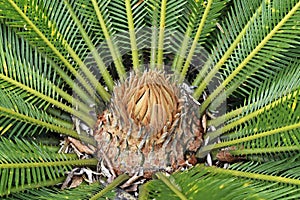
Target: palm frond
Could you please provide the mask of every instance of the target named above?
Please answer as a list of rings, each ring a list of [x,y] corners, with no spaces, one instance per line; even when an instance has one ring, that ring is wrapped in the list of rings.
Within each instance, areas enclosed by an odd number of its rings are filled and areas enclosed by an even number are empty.
[[[96,78],[75,51],[70,44],[73,40],[65,40],[67,39],[59,30],[57,26],[61,26],[66,23],[70,25],[74,24],[75,22],[65,15],[59,14],[61,18],[55,19],[59,21],[53,21],[48,16],[52,14],[51,9],[48,10],[47,4],[42,1],[31,1],[29,4],[23,1],[16,1],[11,0],[7,1],[1,2],[1,7],[7,12],[1,12],[2,17],[10,21],[6,23],[15,28],[16,32],[27,40],[33,45],[39,47],[38,50],[44,53],[56,62],[64,65],[80,82],[87,90],[89,94],[93,96],[95,91],[85,78],[84,76],[78,73],[69,60],[70,59],[77,64],[86,76],[86,77],[102,97],[103,99],[107,100],[109,99],[109,95],[102,85],[98,82]],[[65,8],[62,1],[59,5],[61,9]],[[72,35],[73,39],[76,40],[78,35]],[[59,13],[67,13],[66,9]],[[65,33],[68,34],[68,30],[64,29]],[[39,18],[43,19],[45,20],[39,20]],[[77,46],[78,44],[72,44]]]
[[[172,42],[176,36],[182,34],[183,36],[184,31],[181,27],[183,21],[185,20],[184,11],[186,8],[187,1],[165,1],[150,0],[146,1],[147,9],[147,18],[148,16],[147,25],[151,28],[150,32],[151,44],[148,46],[151,46],[150,66],[153,68],[157,67],[162,68],[165,61],[163,55],[170,53],[174,53],[174,48],[172,48]]]
[[[9,94],[4,92],[0,89],[1,100],[0,101],[1,105],[0,109],[2,117],[1,122],[1,129],[3,129],[0,134],[4,134],[7,129],[4,125],[11,127],[16,126],[9,135],[12,136],[15,132],[18,134],[27,135],[28,133],[32,134],[36,131],[41,132],[43,128],[52,126],[52,130],[59,131],[59,126],[53,126],[55,121],[57,125],[59,124],[63,126],[61,130],[65,128],[69,128],[65,131],[70,131],[73,125],[68,122],[65,122],[61,120],[53,118],[49,115],[48,115],[43,111],[39,110],[32,105],[25,102],[20,98],[14,94]],[[36,128],[32,130],[29,128],[23,132],[22,131],[26,126],[23,128],[21,128],[24,123],[24,121],[28,123],[34,124],[42,127],[42,129],[40,130]],[[19,135],[14,135],[17,136]]]
[[[180,74],[180,83],[184,80],[192,61],[193,57],[198,56],[200,55],[199,51],[197,56],[195,54],[199,48],[199,40],[202,35],[202,39],[203,37],[203,30],[205,25],[208,25],[205,23],[213,23],[211,17],[215,17],[216,13],[214,12],[218,12],[222,7],[224,3],[225,2],[214,2],[214,4],[213,5],[213,1],[209,1],[204,5],[205,9],[202,16],[198,26],[197,26],[196,30],[197,30],[193,38],[193,40],[184,65],[183,64],[182,71],[180,66],[181,62],[178,63],[177,66],[181,71]],[[200,53],[201,51],[201,47],[200,47]],[[217,25],[216,23],[215,26]]]
[[[187,66],[194,62],[191,61],[191,59],[195,54],[199,55],[198,48],[205,44],[206,39],[209,37],[210,33],[216,29],[218,21],[218,17],[221,13],[222,9],[225,7],[226,3],[225,1],[213,1],[210,6],[206,15],[205,19],[201,17],[203,17],[204,12],[207,7],[206,3],[202,1],[191,1],[193,0],[187,2],[185,14],[187,19],[182,23],[183,25],[182,29],[185,30],[184,37],[182,41],[180,46],[173,44],[176,49],[174,49],[177,54],[172,65],[179,73],[184,64],[184,60],[187,56],[187,52],[188,47],[191,48],[189,43],[192,43],[191,39],[194,38],[194,46],[196,46],[190,53],[190,57],[189,61],[187,61],[185,65]],[[195,67],[200,67],[199,65]]]
[[[293,63],[272,79],[265,81],[265,83],[261,85],[260,89],[254,92],[250,95],[249,100],[241,110],[242,113],[237,117],[227,121],[227,123],[224,127],[220,127],[215,131],[208,133],[207,137],[211,140],[222,134],[227,134],[221,138],[225,141],[217,144],[204,147],[201,151],[212,148],[216,149],[235,145],[236,150],[242,155],[250,154],[251,151],[252,154],[279,153],[279,152],[288,153],[292,151],[299,151],[299,118],[300,114],[299,105],[299,94],[300,82],[299,61]],[[210,124],[220,125],[220,119],[226,116],[226,115],[214,121]]]
[[[274,163],[276,162],[266,165],[262,165],[261,169],[257,170],[259,165],[256,163],[247,163],[243,165],[236,165],[229,169],[225,169],[200,165],[182,173],[176,173],[168,177],[162,174],[158,174],[158,180],[154,180],[147,183],[143,186],[140,199],[163,199],[167,198],[172,199],[200,199],[204,197],[211,199],[279,199],[283,197],[295,198],[299,198],[299,181],[296,176],[287,178],[279,173],[277,177],[274,173],[271,177],[260,173],[271,174],[272,165],[276,166],[280,169],[284,168],[285,163]],[[263,170],[268,168],[269,172]]]
[[[111,1],[107,10],[111,19],[111,29],[116,31],[114,38],[114,43],[118,46],[120,51],[122,55],[127,54],[131,54],[133,68],[136,72],[140,67],[140,54],[138,50],[138,42],[141,36],[140,31],[143,31],[142,28],[145,27],[144,18],[145,12],[142,12],[145,8],[139,4],[137,0],[133,1],[127,0],[129,1],[121,1]],[[143,1],[142,4],[143,6]]]
[[[97,160],[93,159],[85,160],[78,160],[77,155],[67,155],[55,153],[32,142],[16,139],[14,141],[3,138],[1,138],[0,145],[0,157],[1,183],[0,192],[1,196],[11,193],[13,191],[19,191],[44,185],[49,181],[53,184],[53,181],[61,182],[65,172],[69,171],[73,165],[89,165],[93,166],[97,164]]]
[[[292,40],[290,34],[287,30],[293,29],[294,24],[293,22],[298,18],[300,13],[296,11],[300,8],[300,3],[295,1],[286,1],[285,4],[280,4],[279,1],[274,1],[270,3],[263,3],[261,7],[261,15],[256,15],[248,29],[245,33],[244,37],[242,37],[238,48],[231,52],[232,54],[225,64],[223,72],[226,78],[209,96],[201,106],[201,113],[208,107],[212,100],[216,98],[220,93],[221,91],[232,83],[234,84],[236,89],[241,83],[242,76],[244,80],[251,75],[259,70],[261,74],[266,75],[259,78],[269,78],[270,71],[275,70],[282,65],[277,66],[281,57],[280,52],[285,51],[292,46],[295,40],[299,35],[295,34]],[[203,86],[208,84],[210,80],[204,80],[200,87],[199,86],[195,93],[195,98],[199,92],[203,92]],[[281,14],[272,14],[272,10],[278,12]],[[294,28],[296,32],[300,31],[298,27]],[[268,29],[265,28],[264,23],[268,24]],[[256,34],[257,30],[261,30],[260,34]],[[254,81],[252,85],[258,85]],[[270,68],[268,64],[272,63]],[[215,69],[218,69],[217,64]],[[239,75],[237,79],[234,78]],[[257,63],[261,63],[258,66]],[[230,95],[226,93],[227,96]]]
[[[233,7],[231,7],[231,15],[233,15],[230,21],[227,22],[227,27],[228,31],[224,32],[224,22],[220,23],[223,31],[220,30],[217,38],[219,42],[212,49],[212,55],[217,55],[211,57],[207,62],[203,69],[202,68],[194,81],[193,85],[199,85],[198,89],[195,92],[195,96],[199,96],[200,93],[202,93],[209,82],[230,56],[234,50],[240,42],[246,31],[253,22],[254,18],[256,18],[261,12],[261,6],[262,2],[259,0],[255,1],[233,1]],[[215,66],[212,69],[211,65],[215,62]],[[221,51],[224,55],[219,55]],[[239,20],[237,24],[237,19]],[[234,25],[234,27],[231,26]]]
[[[95,183],[88,185],[82,184],[79,186],[73,189],[61,190],[54,188],[42,188],[37,190],[37,189],[26,190],[25,192],[21,193],[14,193],[11,198],[6,198],[7,200],[12,199],[18,199],[23,200],[30,199],[34,200],[45,199],[53,199],[51,200],[60,199],[65,199],[69,197],[71,197],[75,200],[79,200],[91,198],[94,194],[103,189],[103,186],[99,183]],[[115,195],[116,194],[112,191],[109,192],[102,197],[98,199],[109,199],[114,197]]]
[[[84,29],[87,30],[94,44],[102,44],[106,42],[109,48],[110,54],[107,53],[105,48],[101,47],[97,51],[106,61],[108,56],[109,63],[113,60],[120,79],[125,78],[125,68],[122,62],[122,59],[120,55],[120,51],[118,47],[115,43],[116,43],[115,38],[116,30],[114,30],[111,21],[110,12],[107,12],[109,1],[95,1],[97,0],[90,1],[84,0],[76,1],[78,9],[79,14],[84,17],[84,22],[86,21],[88,23],[84,23]],[[102,50],[100,49],[105,49],[104,51]],[[94,51],[91,52],[94,53]]]
[[[266,34],[270,32],[270,40],[263,44],[263,42],[267,37],[259,44],[255,44],[257,45],[265,45],[259,51],[250,53],[252,54],[256,53],[256,55],[248,62],[246,67],[240,72],[241,74],[227,86],[227,92],[230,96],[231,93],[237,94],[241,93],[244,94],[248,94],[253,88],[257,88],[260,84],[260,80],[264,80],[269,77],[276,73],[276,71],[286,67],[285,66],[292,60],[293,56],[286,55],[286,52],[292,49],[297,45],[299,45],[299,34],[291,35],[289,30],[293,29],[293,26],[291,24],[299,18],[299,12],[295,12],[287,21],[282,20],[280,23],[277,19],[273,19],[284,15],[288,16],[287,12],[284,6],[286,5],[279,4],[279,2],[274,1],[274,5],[270,5],[269,4],[270,8],[263,8],[262,13],[266,14],[260,18],[254,21],[258,26],[265,25],[264,31],[261,31],[261,37]],[[256,27],[251,27],[248,34],[250,34],[252,38],[251,41],[257,39],[252,36],[260,37],[256,34],[254,34],[258,31],[254,28]],[[240,42],[244,42],[247,44],[248,48],[252,45],[254,45],[252,48],[254,49],[255,43],[248,41],[247,43],[244,39]],[[233,71],[228,68],[223,71],[228,75],[227,73]],[[295,32],[299,33],[300,29],[295,27]],[[278,27],[274,26],[274,21],[278,22]],[[238,54],[244,54],[239,49]],[[273,29],[271,32],[270,26],[271,28],[273,24]],[[282,27],[277,30],[275,29],[280,26]],[[294,6],[295,10],[297,10],[297,6]],[[279,14],[271,14],[275,12]],[[243,85],[242,88],[238,86]],[[271,65],[273,67],[268,67]],[[273,32],[277,32],[273,34]],[[257,67],[259,63],[259,67]]]
[[[47,58],[45,59],[25,42],[21,40],[8,28],[2,25],[0,28],[1,35],[0,39],[1,43],[0,50],[2,56],[0,63],[4,67],[0,69],[0,74],[1,80],[0,82],[2,90],[8,92],[12,92],[20,97],[25,101],[30,103],[44,110],[48,109],[50,104],[75,115],[79,117],[81,116],[88,115],[90,108],[78,100],[74,99],[71,95],[64,91],[63,82],[56,73],[56,69],[47,63]],[[93,125],[93,120],[83,117],[82,119],[88,123]],[[72,104],[76,105],[80,108],[80,112],[73,109]],[[60,102],[62,97],[66,103]],[[16,49],[16,51],[12,51],[11,49]],[[22,45],[22,49],[18,47]],[[73,83],[75,81],[69,80]]]
[[[24,100],[13,92],[8,93],[4,92],[0,88],[0,93],[1,97],[0,102],[0,114],[2,117],[0,121],[0,131],[2,135],[8,132],[9,137],[16,137],[21,136],[33,135],[37,133],[42,133],[46,134],[47,130],[50,130],[54,132],[65,134],[71,136],[75,138],[80,138],[77,132],[73,130],[73,124],[68,121],[53,117],[42,110],[37,108],[33,105],[29,103],[22,101]]]
[[[107,70],[105,65],[102,59],[99,55],[94,44],[92,42],[91,38],[89,37],[82,24],[78,17],[77,17],[75,12],[71,5],[71,4],[68,3],[68,1],[64,1],[64,2],[67,6],[69,12],[71,16],[75,22],[78,27],[81,34],[84,40],[93,56],[102,75],[107,87],[111,90],[112,90],[114,83],[111,76]]]
[[[298,155],[300,151],[300,73],[299,68],[300,30],[299,26],[300,10],[300,0],[167,0],[113,0],[109,1],[93,0],[6,0],[0,3],[0,196],[10,199],[63,199],[72,197],[78,199],[119,198],[117,186],[128,180],[121,188],[138,190],[140,199],[300,199],[300,160]],[[73,167],[90,166],[102,172],[97,178],[98,183],[87,185],[83,184],[72,190],[60,191],[56,185],[64,182],[65,176]],[[87,152],[81,159],[74,154],[59,154],[60,139],[66,136],[77,149],[75,138],[96,147],[94,152]],[[171,166],[155,156],[161,150],[169,152],[168,147],[175,149],[163,156],[172,161]],[[166,118],[162,128],[152,138],[149,131],[161,125],[155,121]],[[148,83],[145,79],[157,79],[148,67],[166,76]],[[139,159],[131,158],[137,147]],[[198,135],[189,140],[185,132]],[[147,139],[130,138],[145,134]],[[170,94],[168,84],[173,84]],[[152,175],[154,179],[144,183]],[[144,184],[139,190],[136,184]],[[184,140],[172,141],[178,137]],[[132,181],[139,181],[128,187]],[[128,72],[133,79],[127,78]],[[125,93],[124,97],[118,93]]]
[[[14,33],[10,29],[6,27],[1,24],[0,31],[1,35],[0,39],[1,43],[0,51],[2,56],[1,63],[4,67],[0,69],[1,71],[1,79],[9,78],[30,87],[39,92],[42,92],[52,98],[56,100],[58,99],[58,95],[54,88],[47,84],[54,83],[52,84],[60,85],[60,79],[55,72],[53,73],[52,67],[46,63],[46,59],[42,58],[41,55],[34,51],[28,44],[23,41],[18,39]],[[31,100],[37,104],[40,103],[35,101],[41,100],[37,98]],[[45,105],[46,104],[41,103],[41,106],[48,107],[49,103]],[[16,51],[11,51],[16,47],[21,47],[23,48],[16,48]],[[2,85],[2,89],[6,86]],[[25,61],[26,57],[29,59]]]

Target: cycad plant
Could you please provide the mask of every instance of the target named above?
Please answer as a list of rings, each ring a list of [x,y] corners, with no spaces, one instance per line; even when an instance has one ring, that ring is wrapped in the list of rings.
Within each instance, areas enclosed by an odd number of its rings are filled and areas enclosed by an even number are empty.
[[[300,52],[300,0],[138,0],[0,0],[0,159],[0,196],[9,199],[99,199],[103,198],[178,199],[300,199],[300,194],[300,82],[300,62],[298,57]]]

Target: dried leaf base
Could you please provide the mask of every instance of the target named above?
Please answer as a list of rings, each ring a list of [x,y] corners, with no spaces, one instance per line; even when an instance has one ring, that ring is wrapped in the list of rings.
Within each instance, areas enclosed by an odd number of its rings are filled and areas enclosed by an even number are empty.
[[[140,75],[133,74],[124,82],[119,84],[114,88],[112,100],[110,108],[99,115],[94,136],[97,142],[97,157],[107,165],[112,167],[116,175],[127,173],[131,176],[135,175],[137,172],[142,173],[145,178],[150,178],[154,172],[161,171],[173,172],[187,165],[194,165],[197,161],[192,152],[196,152],[202,144],[204,131],[200,117],[196,114],[199,109],[199,105],[189,94],[182,85],[177,85],[175,78],[162,72],[149,70]]]

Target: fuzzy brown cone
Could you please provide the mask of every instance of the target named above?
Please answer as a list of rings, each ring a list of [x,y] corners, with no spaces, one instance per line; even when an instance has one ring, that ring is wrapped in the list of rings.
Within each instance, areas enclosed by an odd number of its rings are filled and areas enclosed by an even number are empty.
[[[109,159],[110,163],[117,174],[126,173],[132,175],[138,172],[144,172],[145,176],[160,170],[174,171],[183,166],[189,161],[192,165],[197,161],[192,157],[186,160],[185,153],[190,152],[194,152],[201,146],[202,142],[203,129],[199,118],[196,114],[198,106],[184,89],[177,85],[175,81],[171,81],[171,77],[166,75],[162,72],[152,71],[147,71],[140,75],[131,74],[129,78],[124,82],[119,84],[114,88],[112,102],[109,109],[105,111],[99,116],[95,133],[95,138],[98,144],[98,153],[97,155],[100,159],[105,158]]]

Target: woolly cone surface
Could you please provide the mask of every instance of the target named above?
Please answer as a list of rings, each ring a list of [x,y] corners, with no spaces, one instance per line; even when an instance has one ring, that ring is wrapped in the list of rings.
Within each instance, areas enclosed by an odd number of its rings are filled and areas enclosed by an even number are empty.
[[[110,107],[98,117],[95,138],[98,144],[98,153],[97,155],[100,159],[107,158],[117,174],[126,173],[132,175],[138,172],[143,172],[145,177],[149,177],[154,172],[161,170],[174,171],[187,164],[185,163],[196,164],[196,159],[192,156],[186,157],[187,153],[194,152],[201,146],[202,142],[203,128],[200,120],[196,115],[199,105],[192,98],[182,85],[176,85],[176,79],[171,75],[167,75],[163,72],[149,70],[140,75],[132,73],[126,81],[115,86]]]

